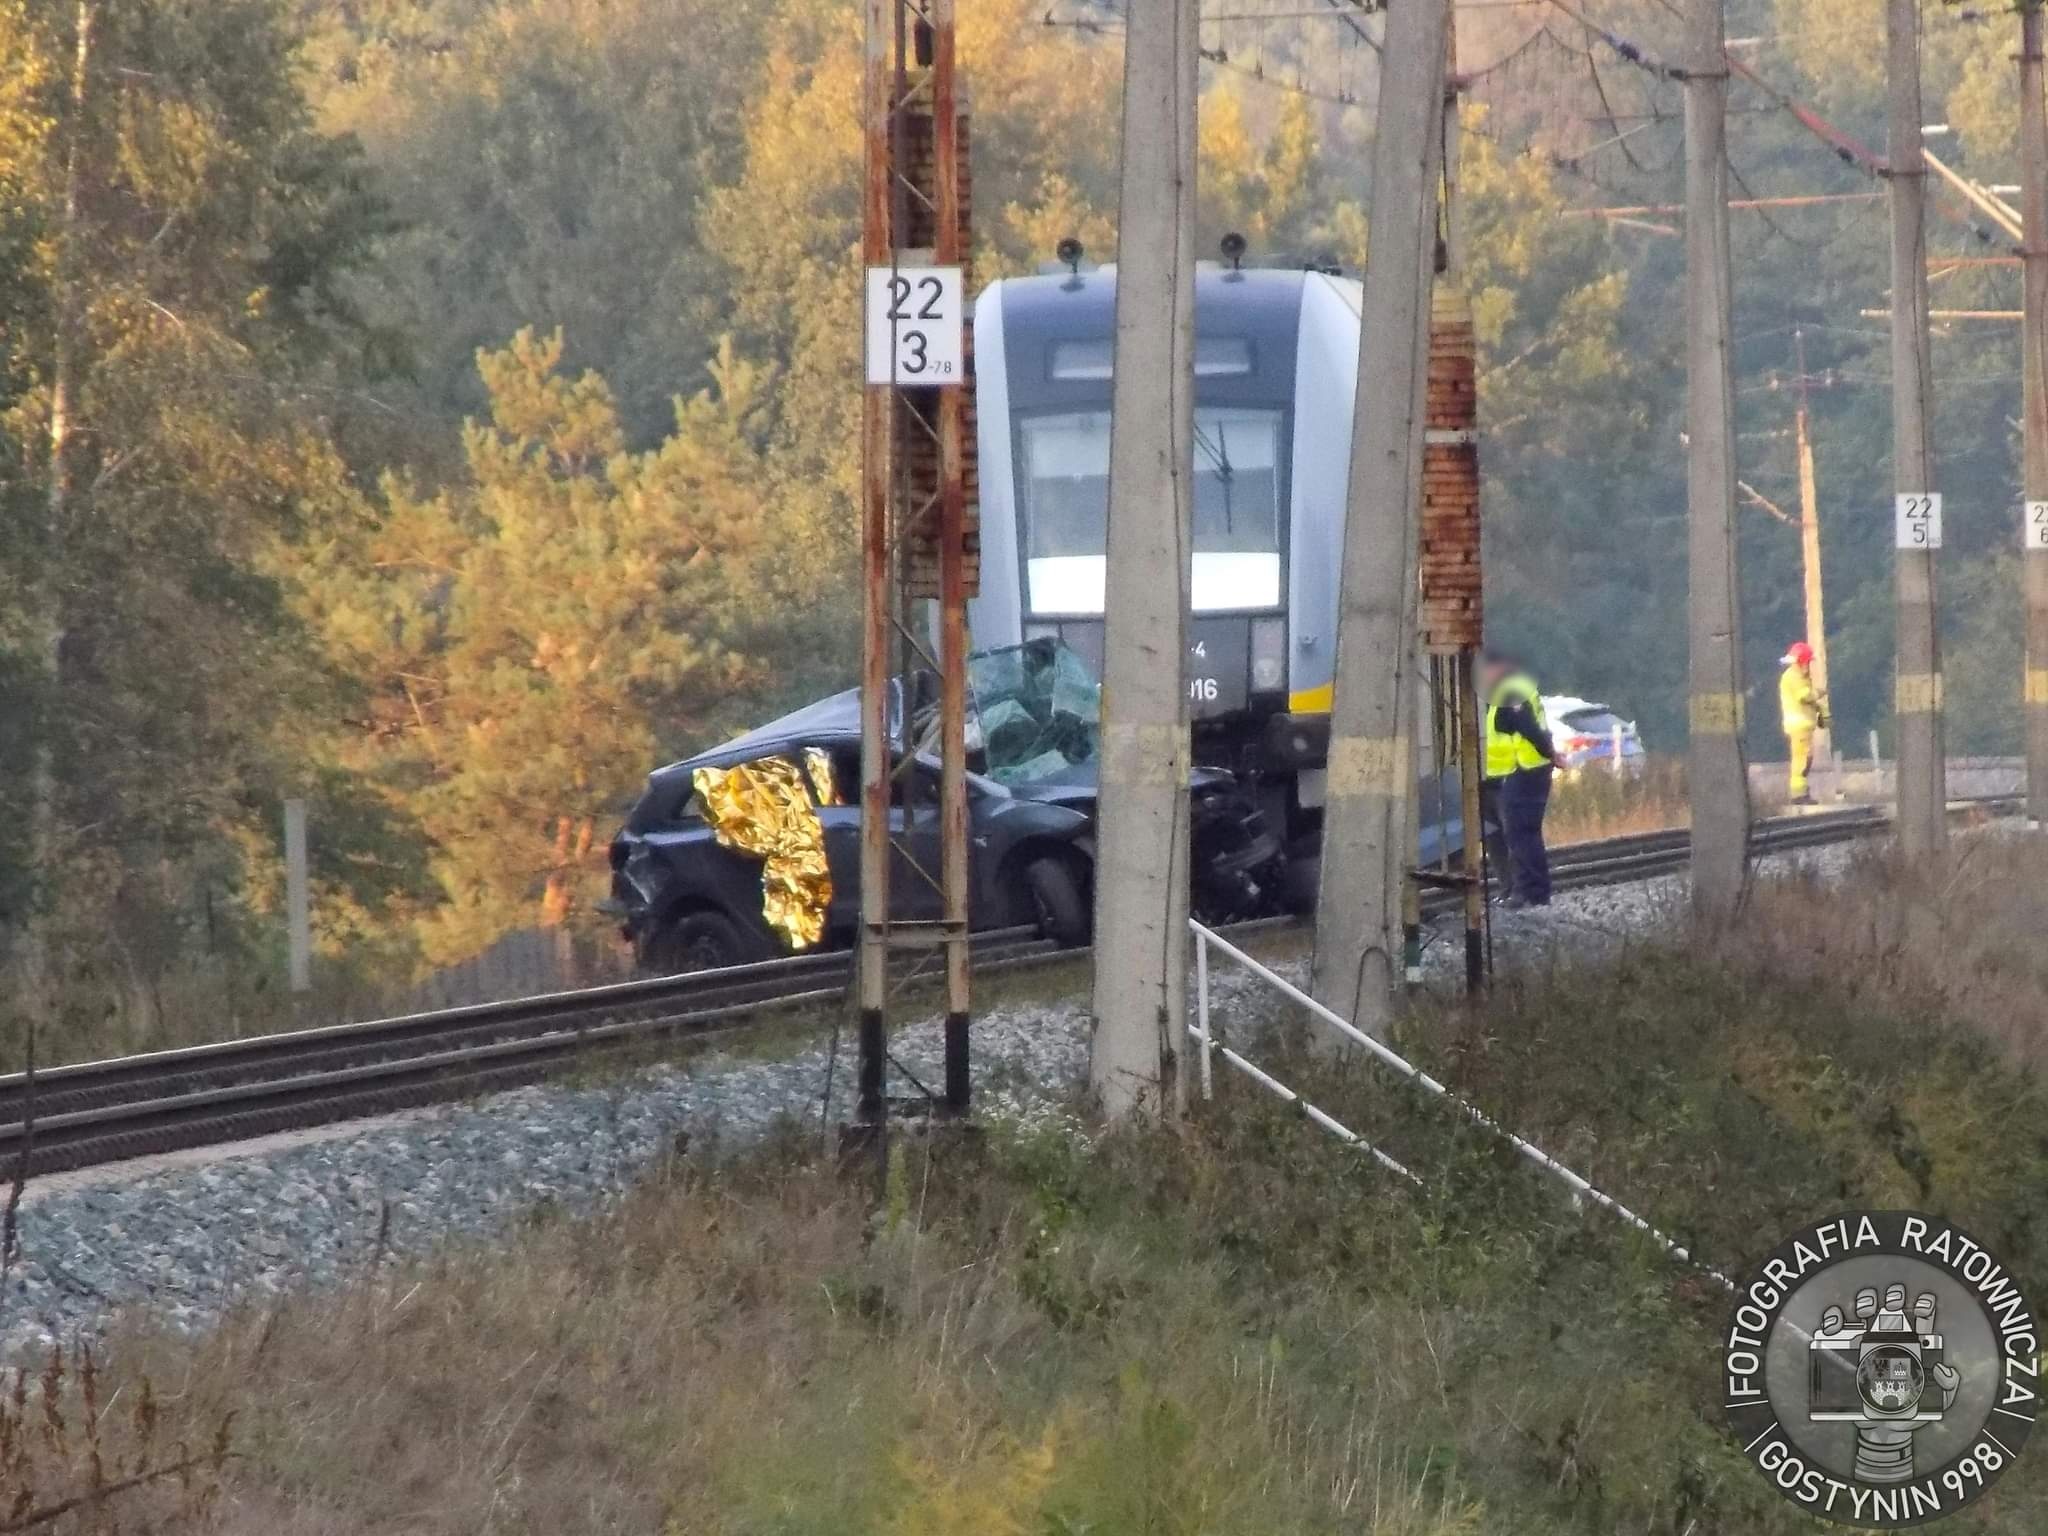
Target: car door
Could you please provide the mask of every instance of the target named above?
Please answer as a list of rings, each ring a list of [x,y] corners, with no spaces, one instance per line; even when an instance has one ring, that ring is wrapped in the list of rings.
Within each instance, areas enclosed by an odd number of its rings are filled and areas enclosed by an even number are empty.
[[[918,761],[894,777],[892,784],[890,820],[891,841],[890,908],[896,920],[937,920],[944,907],[935,882],[940,878],[937,767]],[[861,899],[861,855],[860,758],[858,743],[835,743],[818,749],[830,761],[834,804],[819,796],[818,810],[833,887],[827,920],[834,929],[858,936]],[[819,786],[812,776],[814,794]]]
[[[858,743],[837,742],[803,750],[807,763],[821,759],[829,766],[829,785],[820,787],[816,773],[808,773],[822,830],[833,893],[828,908],[828,927],[857,940],[860,908],[860,755]]]
[[[889,914],[900,922],[936,922],[945,908],[938,887],[938,766],[919,760],[895,776],[889,791]],[[831,899],[826,920],[832,927],[857,937],[860,932],[860,744],[837,743],[826,748],[839,804],[819,803],[816,815],[825,835],[825,863],[831,872]]]
[[[943,916],[939,786],[938,766],[921,758],[901,766],[892,783],[891,835],[892,841],[890,906],[897,920],[936,921]]]

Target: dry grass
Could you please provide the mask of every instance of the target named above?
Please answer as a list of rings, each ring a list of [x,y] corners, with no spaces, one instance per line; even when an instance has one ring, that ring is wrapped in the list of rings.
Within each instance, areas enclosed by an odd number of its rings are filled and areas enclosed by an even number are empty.
[[[2015,1062],[2039,1071],[2048,1057],[2048,842],[2037,836],[1989,831],[1955,839],[1948,859],[1936,865],[1914,865],[1888,846],[1861,850],[1844,878],[1823,884],[1811,879],[1780,880],[1760,887],[1740,944],[1731,950],[1730,959],[1813,984],[1839,986],[1855,1004],[1894,1012],[1903,1004],[1972,1027]]]
[[[239,1536],[617,1531],[769,1536],[1368,1532],[1375,1536],[1784,1536],[1812,1529],[1742,1461],[1718,1422],[1715,1362],[1725,1300],[1596,1212],[1576,1212],[1494,1144],[1371,1074],[1281,1055],[1283,1074],[1431,1177],[1413,1193],[1262,1098],[1232,1095],[1179,1130],[1075,1142],[996,1131],[938,1155],[907,1142],[883,1198],[812,1163],[813,1135],[720,1170],[671,1165],[608,1214],[531,1222],[494,1251],[464,1249],[243,1316],[199,1343],[132,1331],[113,1340],[124,1380],[155,1379],[186,1424],[236,1423],[238,1453],[205,1527]],[[2048,899],[2041,854],[2022,846],[1966,852],[1937,881],[1879,862],[1836,897],[1772,884],[1722,946],[1644,946],[1596,966],[1507,976],[1484,1012],[1448,1006],[1404,1026],[1413,1054],[1721,1263],[1739,1265],[1798,1222],[1857,1204],[1911,1205],[1952,1215],[2042,1289],[2048,1264],[2048,1097],[2029,1065],[2048,1005],[2048,975],[2031,959]],[[1967,1524],[1988,1536],[2048,1529],[2048,1455],[2025,1459]]]
[[[1325,1362],[1290,1360],[1291,1326],[1232,1292],[1226,1268],[1163,1266],[1138,1229],[1112,1235],[1067,1205],[1087,1199],[1058,1149],[1007,1148],[990,1161],[957,1149],[943,1170],[920,1148],[905,1156],[884,1211],[872,1216],[859,1188],[817,1169],[768,1161],[726,1178],[665,1177],[592,1226],[547,1224],[522,1236],[512,1258],[468,1254],[239,1323],[194,1353],[170,1340],[125,1340],[138,1365],[180,1372],[196,1401],[246,1411],[249,1470],[231,1489],[216,1530],[296,1536],[348,1532],[586,1531],[955,1533],[1306,1529],[1343,1516],[1390,1536],[1445,1536],[1482,1529],[1479,1508],[1402,1438],[1391,1400],[1322,1399]],[[1422,1380],[1429,1345],[1390,1314],[1349,1345],[1328,1288],[1318,1288],[1317,1323],[1346,1359]],[[1188,1174],[1205,1205],[1222,1198],[1220,1166],[1198,1154]]]
[[[73,1360],[55,1349],[38,1372],[22,1367],[0,1377],[0,1536],[39,1530],[91,1532],[96,1536],[193,1531],[209,1525],[230,1453],[232,1417],[221,1417],[206,1440],[181,1438],[178,1425],[167,1425],[149,1378],[144,1375],[103,1401],[101,1370],[90,1350]]]
[[[1598,764],[1556,784],[1546,823],[1546,837],[1553,844],[1664,830],[1690,824],[1682,758],[1652,756],[1640,774],[1619,778]]]

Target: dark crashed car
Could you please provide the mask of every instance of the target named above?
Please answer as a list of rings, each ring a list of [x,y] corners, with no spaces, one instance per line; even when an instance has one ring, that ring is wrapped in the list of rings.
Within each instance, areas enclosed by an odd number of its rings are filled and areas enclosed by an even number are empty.
[[[799,951],[848,947],[857,936],[860,899],[860,728],[858,691],[848,689],[656,773],[612,846],[613,898],[642,967],[661,973],[739,964]],[[1063,944],[1085,944],[1091,927],[1100,690],[1076,656],[1051,641],[1035,641],[971,658],[968,775],[970,925],[976,931],[1030,924]],[[1281,844],[1228,773],[1197,768],[1190,787],[1196,911],[1218,921],[1269,909],[1278,892]],[[919,674],[891,683],[891,725],[908,709],[912,749],[898,764],[891,831],[898,845],[889,882],[893,916],[909,920],[938,920],[939,821],[935,678]]]

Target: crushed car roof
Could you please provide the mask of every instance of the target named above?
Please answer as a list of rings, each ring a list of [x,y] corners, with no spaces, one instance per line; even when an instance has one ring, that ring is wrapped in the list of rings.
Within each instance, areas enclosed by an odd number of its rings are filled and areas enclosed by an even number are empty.
[[[700,767],[723,766],[776,752],[792,745],[858,739],[861,731],[859,688],[850,688],[803,706],[709,749],[655,770],[650,780],[665,780],[688,775]],[[892,679],[892,711],[898,689]]]

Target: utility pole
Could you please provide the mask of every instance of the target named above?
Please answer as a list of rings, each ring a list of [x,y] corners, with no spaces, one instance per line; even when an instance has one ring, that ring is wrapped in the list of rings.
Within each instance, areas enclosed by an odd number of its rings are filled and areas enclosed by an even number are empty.
[[[1829,687],[1823,587],[1821,541],[1803,329],[1795,328],[1794,341],[1798,391],[1795,418],[1795,433],[1801,513],[1802,568],[1806,641],[1813,653],[1811,676],[1816,691],[1825,699]],[[1815,732],[1813,747],[1815,762],[1824,765],[1839,789],[1839,773],[1833,757],[1830,728],[1823,727]]]
[[[1902,847],[1910,854],[1932,853],[1946,847],[1942,682],[1936,616],[1935,558],[1941,543],[1940,497],[1934,493],[1927,419],[1931,366],[1924,232],[1924,161],[1919,55],[1919,0],[1887,0],[1889,167],[1892,219],[1892,350],[1895,500],[1896,712],[1898,743],[1897,819]]]
[[[1718,922],[1734,914],[1746,885],[1749,803],[1742,748],[1743,698],[1735,537],[1735,484],[1732,386],[1729,357],[1732,307],[1725,140],[1728,67],[1725,49],[1723,0],[1687,0],[1690,44],[1685,94],[1688,421],[1689,637],[1691,860],[1693,902],[1698,916]]]
[[[1387,10],[1381,94],[1373,155],[1372,234],[1361,313],[1360,360],[1350,467],[1312,983],[1316,998],[1375,1037],[1386,1034],[1400,973],[1402,911],[1415,766],[1410,723],[1415,716],[1420,480],[1424,446],[1424,395],[1436,248],[1449,0],[1403,0]]]
[[[1188,706],[1184,669],[1190,574],[1193,450],[1196,146],[1198,67],[1197,0],[1132,0],[1127,12],[1110,464],[1091,1087],[1110,1116],[1176,1114],[1184,1103],[1185,978],[1189,941]]]
[[[2048,110],[2043,97],[2043,0],[2024,0],[2021,11],[2020,127],[2023,233],[2024,518],[2022,538],[2026,636],[2023,688],[2029,821],[2037,826],[2048,822]]]

